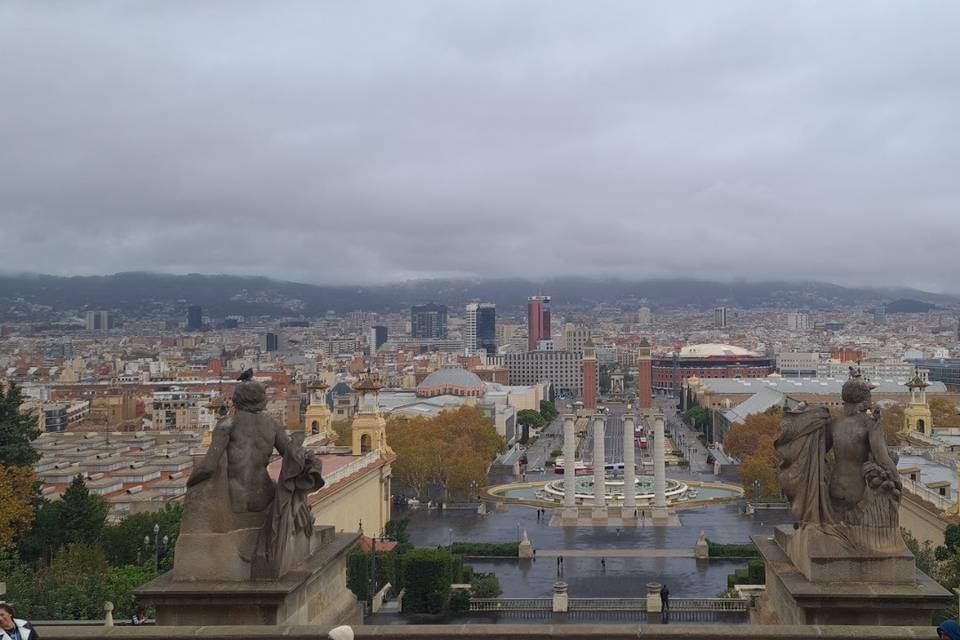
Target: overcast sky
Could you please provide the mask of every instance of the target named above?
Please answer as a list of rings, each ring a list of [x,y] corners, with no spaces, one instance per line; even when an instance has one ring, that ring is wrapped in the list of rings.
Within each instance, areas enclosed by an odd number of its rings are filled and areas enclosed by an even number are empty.
[[[518,1],[244,2],[29,2],[0,4],[0,270],[93,275],[128,270],[249,274],[318,283],[365,283],[437,276],[489,277],[586,275],[817,279],[844,284],[907,285],[960,294],[960,2],[883,1],[527,2]]]

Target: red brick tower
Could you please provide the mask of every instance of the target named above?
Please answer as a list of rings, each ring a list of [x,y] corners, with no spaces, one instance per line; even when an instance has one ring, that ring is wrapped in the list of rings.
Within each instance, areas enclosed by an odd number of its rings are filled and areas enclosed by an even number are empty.
[[[583,403],[585,409],[596,409],[597,405],[598,387],[598,363],[595,353],[593,342],[589,338],[585,344],[582,360],[583,394]]]

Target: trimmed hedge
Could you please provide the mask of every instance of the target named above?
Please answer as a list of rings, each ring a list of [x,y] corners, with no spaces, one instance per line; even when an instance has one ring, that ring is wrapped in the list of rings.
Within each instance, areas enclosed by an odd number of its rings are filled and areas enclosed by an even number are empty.
[[[405,554],[401,561],[401,574],[406,591],[403,603],[403,613],[429,613],[434,614],[443,612],[447,606],[450,596],[453,573],[453,558],[448,550],[414,549]]]
[[[519,543],[514,542],[508,543],[483,543],[461,542],[455,542],[449,546],[450,552],[457,555],[468,556],[475,556],[517,557],[519,554]]]
[[[362,551],[358,548],[354,548],[347,556],[347,586],[360,601],[365,601],[369,598],[370,576],[370,560],[367,554]]]
[[[728,589],[733,589],[735,585],[744,584],[765,584],[765,566],[762,560],[756,559],[749,561],[746,568],[736,570],[733,574],[728,575],[727,580]]]
[[[716,543],[707,539],[709,557],[714,558],[724,557],[735,558],[755,558],[760,556],[758,551],[753,543],[739,544]]]

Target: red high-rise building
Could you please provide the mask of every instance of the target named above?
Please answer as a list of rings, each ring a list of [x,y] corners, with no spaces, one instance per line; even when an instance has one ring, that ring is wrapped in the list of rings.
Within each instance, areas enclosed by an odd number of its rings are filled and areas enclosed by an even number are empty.
[[[651,348],[647,339],[643,338],[640,344],[638,358],[638,371],[637,382],[638,408],[643,409],[647,409],[652,408],[652,365]]]
[[[536,350],[538,341],[551,339],[550,312],[550,297],[539,295],[537,296],[532,296],[528,298],[528,351]]]
[[[583,404],[585,409],[596,409],[599,384],[598,375],[598,362],[595,355],[594,347],[592,341],[588,339],[584,349],[582,360],[583,386]]]

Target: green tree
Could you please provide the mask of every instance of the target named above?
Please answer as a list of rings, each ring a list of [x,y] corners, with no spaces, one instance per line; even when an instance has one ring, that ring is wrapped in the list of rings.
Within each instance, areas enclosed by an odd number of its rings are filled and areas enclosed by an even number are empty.
[[[944,543],[948,550],[954,551],[960,548],[960,525],[951,524],[946,527],[945,534],[945,541]]]
[[[22,413],[20,409],[23,402],[23,397],[20,389],[15,383],[11,382],[5,391],[0,384],[0,464],[7,467],[18,466],[29,466],[40,460],[40,454],[30,445],[40,434],[37,416],[32,413]]]
[[[545,399],[540,401],[540,414],[548,424],[558,417],[558,412],[553,402]]]
[[[116,567],[132,564],[140,564],[153,557],[153,553],[146,550],[144,546],[144,538],[148,535],[152,541],[154,537],[153,527],[158,524],[160,538],[166,536],[170,539],[167,552],[161,560],[161,568],[167,565],[171,560],[174,547],[179,533],[183,510],[182,504],[167,504],[163,510],[157,512],[130,514],[117,524],[109,524],[104,528],[102,538],[109,565]]]
[[[495,598],[500,596],[503,592],[499,581],[495,573],[492,572],[488,573],[477,573],[473,575],[471,582],[471,590],[473,597],[482,598]]]
[[[103,533],[109,508],[108,503],[102,497],[90,494],[82,477],[78,475],[68,487],[59,503],[59,509],[60,523],[65,535],[65,542],[100,542]]]
[[[710,412],[705,408],[699,405],[693,405],[685,414],[686,421],[697,429],[703,429],[710,425],[711,421]]]
[[[529,438],[530,429],[540,429],[546,424],[544,419],[539,412],[533,410],[525,409],[517,412],[517,423],[521,426],[522,432],[521,439],[521,443],[526,443]]]

